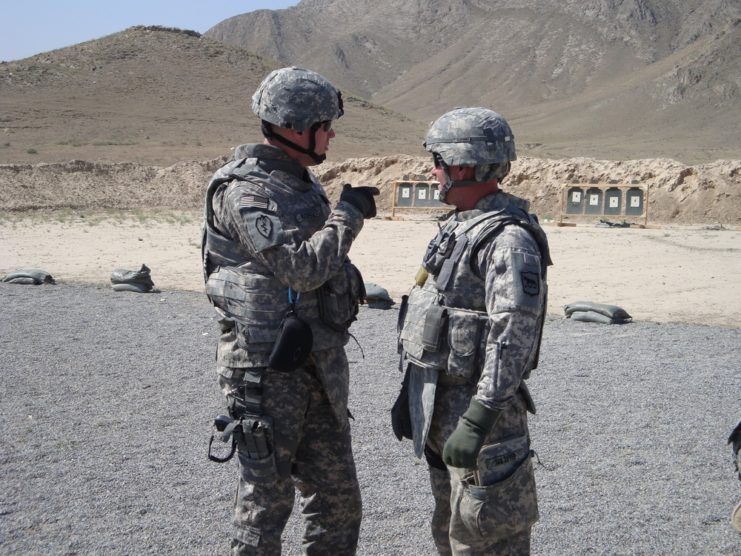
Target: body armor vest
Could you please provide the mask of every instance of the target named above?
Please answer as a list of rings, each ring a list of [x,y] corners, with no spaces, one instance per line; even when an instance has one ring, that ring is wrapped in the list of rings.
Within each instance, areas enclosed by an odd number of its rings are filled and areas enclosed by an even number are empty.
[[[494,238],[508,225],[519,225],[528,230],[536,240],[541,250],[543,279],[546,266],[550,261],[546,239],[535,218],[524,211],[502,211],[486,212],[469,220],[459,221],[454,217],[448,220],[428,246],[422,263],[429,276],[423,285],[414,287],[403,303],[399,319],[399,341],[406,358],[419,367],[438,370],[447,377],[448,382],[463,382],[479,377],[483,366],[490,321],[485,304],[485,279],[478,275],[473,266],[479,249]],[[539,345],[546,308],[545,303],[540,318],[540,330],[537,341]],[[537,366],[537,347],[536,355],[526,372]]]
[[[235,326],[238,347],[253,355],[246,356],[253,363],[261,363],[270,351],[278,335],[281,323],[290,307],[288,288],[254,256],[246,245],[230,237],[215,222],[213,199],[220,187],[227,187],[229,182],[237,180],[265,206],[260,207],[277,215],[283,230],[291,230],[291,238],[287,242],[306,240],[323,226],[330,212],[329,203],[321,187],[311,177],[311,182],[304,181],[292,174],[280,170],[281,160],[269,160],[270,168],[267,172],[256,157],[229,162],[215,174],[207,188],[202,243],[202,257],[207,296],[222,317],[221,323],[225,333]],[[358,297],[362,295],[362,278],[356,268],[348,262],[319,289],[300,293],[295,308],[297,315],[311,326],[314,339],[314,351],[340,346],[347,342],[347,329],[357,313]]]

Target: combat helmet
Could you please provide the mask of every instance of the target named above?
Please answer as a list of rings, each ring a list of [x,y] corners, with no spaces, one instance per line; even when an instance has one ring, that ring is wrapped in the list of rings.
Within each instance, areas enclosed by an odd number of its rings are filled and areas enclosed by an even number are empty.
[[[325,78],[316,72],[296,67],[287,67],[272,71],[261,83],[252,97],[252,110],[261,119],[263,134],[279,141],[298,151],[309,155],[318,163],[323,161],[325,156],[314,153],[316,132],[323,123],[339,118],[344,113],[341,93]],[[274,133],[270,124],[298,131],[311,130],[311,143],[306,149]]]
[[[424,148],[433,154],[436,165],[442,166],[446,177],[446,183],[441,186],[440,199],[444,202],[448,192],[452,187],[468,185],[471,182],[455,182],[450,179],[447,169],[450,166],[475,166],[475,182],[484,182],[496,178],[501,182],[509,173],[511,161],[516,160],[514,136],[508,123],[500,114],[489,109],[477,107],[457,108],[444,114],[433,123],[427,133]]]

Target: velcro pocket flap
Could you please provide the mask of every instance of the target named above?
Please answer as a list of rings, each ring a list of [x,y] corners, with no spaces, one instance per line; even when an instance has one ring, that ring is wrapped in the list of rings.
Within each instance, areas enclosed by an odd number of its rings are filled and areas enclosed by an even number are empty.
[[[482,320],[477,313],[458,310],[450,310],[448,318],[448,342],[450,350],[448,358],[448,374],[462,378],[470,378],[476,369],[481,325]]]

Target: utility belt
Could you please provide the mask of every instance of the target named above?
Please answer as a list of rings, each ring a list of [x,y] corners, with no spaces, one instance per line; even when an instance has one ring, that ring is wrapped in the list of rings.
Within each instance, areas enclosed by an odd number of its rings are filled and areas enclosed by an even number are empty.
[[[436,290],[415,286],[408,296],[404,296],[399,316],[399,348],[412,363],[421,367],[437,369],[440,373],[440,380],[450,384],[464,383],[474,376],[479,375],[484,363],[487,339],[491,324],[487,312],[450,307],[441,304],[441,297]]]

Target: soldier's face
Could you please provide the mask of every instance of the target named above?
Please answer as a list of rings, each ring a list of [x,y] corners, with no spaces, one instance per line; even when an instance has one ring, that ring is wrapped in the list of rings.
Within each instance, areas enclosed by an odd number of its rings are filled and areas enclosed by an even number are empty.
[[[456,207],[461,210],[469,210],[473,208],[482,195],[479,188],[469,187],[462,187],[460,188],[451,188],[447,193],[445,202]],[[474,167],[454,166],[448,166],[447,170],[449,176],[452,181],[469,181],[474,179],[475,171]],[[444,171],[441,165],[436,165],[432,170],[432,174],[442,187],[445,183],[446,179]]]
[[[303,148],[308,149],[311,143],[312,134],[314,134],[314,143],[313,152],[320,156],[325,154],[329,149],[330,140],[335,137],[335,132],[329,124],[320,126],[315,132],[310,129],[299,132],[291,129],[274,127],[273,130],[290,141]],[[290,156],[306,167],[318,164],[315,160],[308,155],[282,145],[280,142],[271,143],[287,152]]]
[[[440,166],[433,166],[431,173],[433,178],[438,181],[439,184],[442,185],[445,183],[445,176],[443,168]]]
[[[336,136],[335,131],[329,126],[319,126],[315,132],[315,137],[314,152],[319,155],[324,155],[329,149],[330,140]],[[299,145],[305,148],[310,147],[312,130],[306,130],[301,133],[296,133],[296,138],[295,142]]]
[[[325,154],[329,149],[330,140],[336,136],[334,129],[325,130],[325,126],[320,126],[316,132],[316,137],[315,152],[320,155]]]
[[[472,180],[476,170],[472,167],[454,166],[448,166],[447,170],[451,180],[453,181]],[[444,168],[440,165],[434,165],[431,171],[432,176],[437,180],[440,185],[445,184],[446,178]]]

